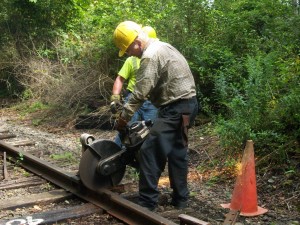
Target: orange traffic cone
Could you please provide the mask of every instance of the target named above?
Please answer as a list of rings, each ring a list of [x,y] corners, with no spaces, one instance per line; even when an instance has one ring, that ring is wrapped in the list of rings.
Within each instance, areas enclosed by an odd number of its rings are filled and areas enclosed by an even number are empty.
[[[238,174],[232,196],[231,203],[227,204],[220,204],[224,208],[229,208],[232,210],[236,210],[240,211],[240,215],[245,216],[254,216],[262,214],[267,212],[269,210],[257,206],[257,202],[256,179],[255,171],[254,152],[253,143],[252,139],[247,141],[242,161],[242,168],[239,174]]]

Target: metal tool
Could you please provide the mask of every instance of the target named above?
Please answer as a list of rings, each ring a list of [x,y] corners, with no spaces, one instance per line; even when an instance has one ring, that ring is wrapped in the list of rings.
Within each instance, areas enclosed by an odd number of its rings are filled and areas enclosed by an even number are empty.
[[[138,167],[138,152],[141,146],[148,134],[153,123],[150,121],[139,121],[127,124],[125,136],[123,140],[123,144],[122,148],[120,147],[114,142],[110,140],[100,139],[96,139],[92,136],[87,134],[83,134],[80,140],[81,140],[83,152],[79,167],[79,175],[82,182],[85,186],[92,190],[97,190],[103,188],[111,187],[119,184],[125,174],[126,166],[129,165],[136,168]]]

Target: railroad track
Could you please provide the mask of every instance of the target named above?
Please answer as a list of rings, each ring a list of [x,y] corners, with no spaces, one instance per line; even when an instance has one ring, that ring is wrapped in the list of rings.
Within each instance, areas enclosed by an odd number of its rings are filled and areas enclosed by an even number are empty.
[[[86,188],[81,182],[79,177],[73,173],[65,172],[59,167],[37,157],[21,149],[20,146],[27,146],[31,144],[29,141],[20,141],[12,142],[0,140],[0,151],[3,160],[3,176],[0,185],[0,191],[4,192],[10,190],[30,186],[32,190],[33,186],[44,185],[49,187],[50,191],[38,193],[20,197],[12,197],[1,202],[0,207],[1,210],[10,210],[14,209],[19,210],[23,207],[30,207],[37,210],[42,207],[38,204],[48,204],[59,201],[64,203],[72,201],[71,207],[55,210],[51,210],[41,213],[34,213],[20,217],[14,217],[15,212],[11,212],[12,218],[0,220],[0,224],[26,224],[48,224],[75,219],[96,213],[106,213],[117,219],[113,223],[118,224],[177,224],[153,212],[151,212],[120,196],[119,194],[107,189],[92,191]],[[14,168],[8,169],[8,159],[16,165],[25,169],[23,172],[24,178],[19,178],[16,180],[8,180],[11,173],[13,173]],[[0,139],[14,138],[15,135],[2,132],[0,135]],[[51,188],[50,185],[53,185],[57,188]],[[36,174],[32,175],[28,172]]]
[[[108,224],[112,225],[123,224],[155,224],[206,225],[211,224],[185,214],[177,214],[175,219],[173,214],[170,219],[168,214],[156,214],[145,209],[136,204],[132,200],[132,195],[128,195],[119,194],[131,188],[125,184],[109,189],[101,188],[101,190],[93,191],[83,185],[78,175],[78,166],[74,165],[74,161],[69,159],[55,160],[52,154],[47,154],[50,149],[36,149],[36,143],[29,140],[23,140],[5,130],[0,130],[0,169],[0,224],[10,225],[13,224]],[[235,222],[238,212],[231,213],[227,215],[223,225],[229,225]],[[19,190],[23,190],[20,197]],[[6,197],[1,197],[4,192]]]

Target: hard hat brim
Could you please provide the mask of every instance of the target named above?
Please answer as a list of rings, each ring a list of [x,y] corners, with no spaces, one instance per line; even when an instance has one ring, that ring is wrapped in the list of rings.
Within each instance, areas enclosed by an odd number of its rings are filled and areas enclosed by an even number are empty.
[[[121,57],[125,54],[126,50],[120,50],[118,55],[120,56],[118,57]]]

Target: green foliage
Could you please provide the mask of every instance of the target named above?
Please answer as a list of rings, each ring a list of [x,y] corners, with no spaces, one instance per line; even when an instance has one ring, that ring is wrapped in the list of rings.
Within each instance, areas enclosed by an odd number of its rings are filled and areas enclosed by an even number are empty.
[[[32,98],[33,96],[32,90],[28,89],[24,90],[24,91],[21,96],[21,99],[26,100],[28,100]]]
[[[2,64],[0,67],[0,97],[15,97],[19,95],[23,90],[23,87],[22,87],[14,76],[10,74],[11,69],[12,69],[8,63],[2,63]]]
[[[39,126],[42,122],[42,120],[40,119],[34,119],[33,118],[32,123],[34,126]]]
[[[280,1],[253,1],[215,1],[211,13],[216,25],[211,32],[206,34],[211,37],[199,47],[193,61],[192,68],[199,73],[201,88],[204,95],[206,113],[215,117],[217,124],[216,130],[220,136],[222,144],[231,149],[240,149],[247,139],[254,139],[258,155],[273,155],[274,161],[281,162],[288,160],[292,155],[297,154],[299,139],[299,96],[299,48],[299,32],[295,25],[299,18],[292,6],[288,4],[284,4]]]
[[[30,113],[32,113],[49,108],[49,106],[44,104],[43,103],[38,101],[33,101],[35,102],[25,102],[22,104],[18,104],[20,105],[15,106],[15,109],[19,111],[20,115],[26,115]]]
[[[20,165],[24,159],[24,157],[23,153],[19,152],[18,155],[17,159],[16,160],[16,165]]]
[[[217,176],[214,176],[210,177],[210,178],[206,183],[207,186],[213,186],[221,179]]]
[[[49,191],[53,189],[54,189],[53,185],[49,183],[46,183],[41,185],[41,190]]]
[[[159,39],[170,43],[179,49],[188,60],[196,81],[198,98],[202,106],[202,112],[213,118],[217,125],[216,130],[220,136],[223,145],[231,149],[239,149],[247,139],[254,139],[258,155],[274,154],[278,160],[288,160],[291,155],[299,154],[300,128],[299,78],[300,66],[300,31],[298,27],[300,20],[299,11],[289,1],[271,0],[210,1],[176,0],[157,1],[153,0],[109,0],[105,1],[77,0],[1,0],[0,25],[2,33],[0,40],[1,55],[0,64],[0,95],[13,95],[25,100],[60,106],[58,108],[84,109],[89,99],[108,98],[113,80],[124,60],[117,57],[117,50],[112,41],[112,34],[118,23],[124,20],[133,20],[140,24],[153,26],[157,31]],[[43,109],[42,105],[37,104],[24,107],[21,111],[28,113]],[[34,120],[33,124],[39,124],[40,120]]]
[[[136,169],[136,168],[131,167],[127,167],[127,171],[129,178],[133,180],[133,181],[137,181],[139,178],[139,173]]]
[[[74,156],[73,156],[72,152],[63,152],[65,153],[57,154],[51,154],[50,157],[51,158],[58,161],[65,161],[74,162],[75,160]]]
[[[19,156],[18,160],[23,161],[24,159],[24,155],[20,152],[19,151]]]
[[[277,64],[279,59],[277,55],[271,53],[267,55],[264,54],[253,57],[249,56],[246,62],[248,77],[244,79],[242,88],[232,90],[237,93],[226,101],[226,105],[230,113],[227,117],[222,116],[218,123],[217,130],[221,137],[222,142],[226,147],[233,146],[239,148],[248,139],[253,139],[258,149],[258,154],[266,154],[271,150],[280,155],[278,159],[283,160],[288,158],[287,150],[281,147],[285,143],[290,141],[299,139],[299,111],[300,107],[299,100],[299,85],[299,76],[297,75],[290,78],[292,82],[286,82],[287,77],[286,74],[282,74]],[[225,76],[223,79],[226,80]]]

